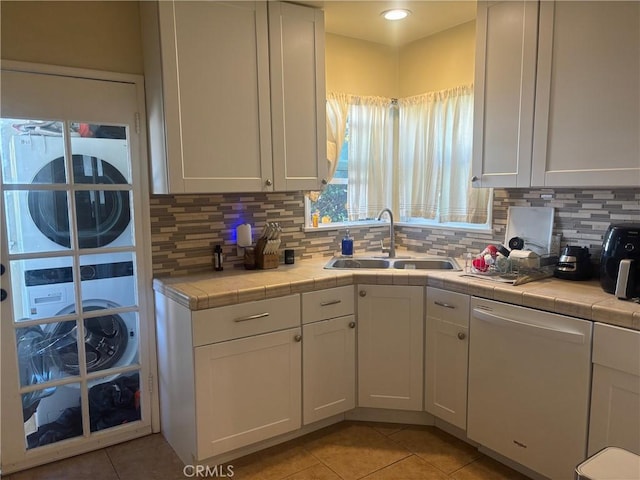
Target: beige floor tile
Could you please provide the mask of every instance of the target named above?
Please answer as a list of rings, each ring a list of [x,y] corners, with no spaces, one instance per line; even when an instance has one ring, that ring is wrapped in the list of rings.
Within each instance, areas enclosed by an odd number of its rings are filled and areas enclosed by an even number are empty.
[[[169,445],[159,434],[145,437],[113,446],[105,449],[120,479],[144,478],[146,480],[184,480],[184,465]]]
[[[313,456],[302,447],[297,445],[296,441],[292,441],[241,458],[230,462],[234,467],[234,478],[240,480],[279,480],[307,469],[312,466],[319,464],[318,459]]]
[[[116,472],[109,458],[104,450],[100,450],[45,465],[2,477],[7,480],[83,480],[87,479],[96,480],[119,480]]]
[[[363,478],[363,480],[447,480],[450,478],[440,470],[414,454],[378,471]]]
[[[341,480],[339,476],[326,466],[322,464],[317,464],[293,475],[286,477],[286,480]]]
[[[386,436],[389,436],[400,431],[408,426],[404,424],[391,423],[375,422],[360,422],[360,424],[367,425]]]
[[[528,477],[486,456],[482,456],[479,459],[451,474],[451,478],[455,480],[528,480]]]
[[[400,443],[411,451],[448,474],[455,471],[476,459],[480,456],[476,449],[452,436],[433,427],[410,426],[390,436],[391,439]]]
[[[337,428],[323,436],[309,441],[304,447],[343,479],[347,480],[358,479],[396,462],[410,455],[410,452],[400,445],[392,441],[387,437],[368,426],[354,423],[343,423],[341,428]]]

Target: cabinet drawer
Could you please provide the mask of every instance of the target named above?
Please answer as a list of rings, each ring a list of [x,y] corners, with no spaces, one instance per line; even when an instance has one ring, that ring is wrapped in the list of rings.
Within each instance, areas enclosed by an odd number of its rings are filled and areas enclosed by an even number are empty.
[[[193,340],[194,346],[199,346],[239,338],[300,326],[300,305],[299,294],[283,297],[204,310],[194,311],[192,315]]]
[[[444,320],[453,324],[465,327],[469,324],[469,311],[470,299],[469,295],[452,292],[431,287],[427,287],[426,306],[426,313],[428,317],[432,317]]]
[[[592,360],[594,364],[598,364],[628,373],[633,375],[640,376],[640,331],[636,331],[619,327],[599,323],[595,323],[594,327],[593,354]]]
[[[354,312],[354,290],[353,286],[340,287],[305,293],[302,294],[302,314],[303,324],[305,324],[327,319],[353,314]]]

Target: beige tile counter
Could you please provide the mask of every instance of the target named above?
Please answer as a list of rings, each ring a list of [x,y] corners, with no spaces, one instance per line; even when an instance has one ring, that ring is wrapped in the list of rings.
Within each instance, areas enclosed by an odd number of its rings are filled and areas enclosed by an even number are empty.
[[[300,261],[292,265],[281,265],[276,269],[251,271],[236,269],[184,277],[154,279],[153,289],[193,310],[197,310],[258,300],[352,284],[411,285],[426,285],[504,302],[640,330],[640,304],[629,301],[622,301],[603,291],[597,281],[583,281],[577,282],[548,278],[517,286],[496,283],[489,280],[466,276],[461,272],[418,270],[327,270],[323,268],[330,258],[320,258]]]

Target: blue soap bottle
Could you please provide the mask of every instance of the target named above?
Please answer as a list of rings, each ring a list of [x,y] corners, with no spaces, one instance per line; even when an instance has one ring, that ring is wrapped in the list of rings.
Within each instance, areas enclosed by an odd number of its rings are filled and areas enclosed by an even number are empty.
[[[341,252],[342,256],[350,257],[353,256],[353,238],[349,235],[349,231],[347,228],[344,238],[342,239],[341,246]]]

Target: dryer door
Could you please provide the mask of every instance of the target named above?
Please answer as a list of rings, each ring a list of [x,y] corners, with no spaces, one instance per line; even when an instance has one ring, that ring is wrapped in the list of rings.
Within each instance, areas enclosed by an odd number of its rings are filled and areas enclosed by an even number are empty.
[[[75,199],[76,205],[79,248],[95,248],[109,245],[125,231],[130,221],[130,209],[129,192],[125,190],[103,190],[98,192],[91,190],[77,191]],[[57,244],[66,247],[70,247],[70,235],[66,192],[57,190],[33,190],[28,192],[28,209],[35,226],[48,238]],[[75,154],[72,157],[74,180],[76,184],[127,184],[126,178],[116,168],[106,161],[95,157]],[[32,183],[37,184],[57,184],[65,182],[65,165],[63,157],[58,157],[43,167],[36,175]]]

